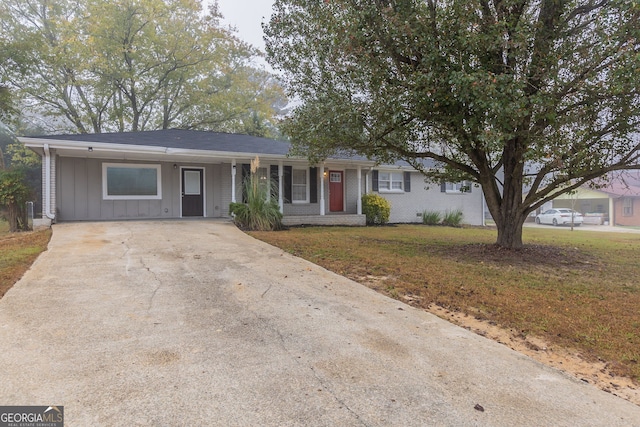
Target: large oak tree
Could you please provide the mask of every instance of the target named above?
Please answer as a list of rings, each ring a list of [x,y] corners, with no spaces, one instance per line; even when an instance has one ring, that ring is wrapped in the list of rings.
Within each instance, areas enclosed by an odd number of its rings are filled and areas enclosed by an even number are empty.
[[[301,101],[284,126],[299,151],[319,160],[336,151],[351,150],[382,162],[404,159],[423,172],[428,180],[471,180],[481,187],[498,229],[497,244],[507,248],[522,247],[522,226],[527,216],[548,201],[610,171],[638,167],[640,108],[640,3],[636,0],[276,0],[272,17],[265,27],[268,59],[275,68],[282,71],[289,91]]]
[[[235,132],[268,133],[268,127],[255,130],[256,115],[263,122],[274,122],[275,106],[284,99],[281,88],[272,75],[254,64],[259,53],[254,48],[239,40],[235,32],[222,24],[216,1],[211,1],[208,9],[203,11],[200,0],[3,0],[0,4],[0,44],[6,47],[0,67],[0,76],[31,117],[48,117],[47,124],[52,131],[96,132],[183,128]]]

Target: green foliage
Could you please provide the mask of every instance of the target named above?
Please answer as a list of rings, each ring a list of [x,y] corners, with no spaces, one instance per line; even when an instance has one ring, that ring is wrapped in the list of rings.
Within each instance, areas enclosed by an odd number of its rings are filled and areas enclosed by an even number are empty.
[[[640,121],[640,19],[637,0],[602,2],[542,0],[536,1],[457,0],[442,2],[404,0],[381,2],[358,0],[275,0],[274,13],[265,29],[268,62],[281,71],[289,92],[301,101],[281,128],[291,138],[297,153],[319,161],[339,151],[355,152],[382,163],[404,159],[434,182],[468,180],[480,185],[498,229],[497,243],[505,248],[522,246],[521,227],[528,214],[550,200],[612,170],[639,167],[638,128]]]
[[[189,0],[126,0],[117,2],[105,0],[5,0],[0,5],[0,73],[18,100],[23,99],[30,115],[52,116],[59,131],[91,132],[126,131],[178,128],[241,132],[257,117],[262,127],[259,133],[269,135],[277,108],[285,104],[282,90],[273,75],[253,65],[260,52],[239,39],[234,31],[223,24],[216,1],[210,2],[207,10],[203,11],[201,2]]]
[[[237,225],[243,228],[256,231],[270,231],[282,229],[282,216],[276,197],[274,197],[276,185],[274,181],[261,179],[256,172],[258,169],[258,162],[256,158],[252,163],[252,173],[243,181],[243,188],[246,199],[246,203],[231,203],[229,207],[229,211]]]
[[[388,200],[377,194],[373,193],[369,193],[362,196],[362,210],[366,217],[366,223],[369,225],[382,225],[388,223],[390,215],[391,206]]]
[[[443,215],[442,224],[446,226],[455,227],[460,227],[463,219],[463,215],[462,211],[458,210],[454,210],[452,211],[448,211]]]
[[[427,210],[423,211],[422,216],[423,224],[430,225],[437,225],[441,223],[442,217],[439,211],[425,211]]]
[[[8,144],[6,150],[6,157],[10,159],[8,163],[13,167],[22,168],[32,168],[36,167],[39,168],[41,164],[41,158],[37,154],[20,143]]]
[[[8,88],[0,84],[0,121],[5,120],[11,117],[16,112],[12,97],[10,92]]]
[[[24,173],[20,170],[0,170],[0,206],[5,209],[4,215],[9,224],[9,230],[12,232],[27,229],[26,212],[26,203],[31,193],[30,189],[26,182]]]

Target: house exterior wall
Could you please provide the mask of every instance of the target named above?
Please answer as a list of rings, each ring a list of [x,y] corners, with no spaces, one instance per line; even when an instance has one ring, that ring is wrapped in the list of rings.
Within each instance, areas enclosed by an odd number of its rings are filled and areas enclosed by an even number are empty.
[[[621,197],[613,200],[614,212],[614,221],[613,225],[624,226],[640,226],[640,198],[636,197],[624,198],[626,197]],[[624,213],[624,207],[625,199],[629,199],[631,204],[632,212],[630,215]]]
[[[459,193],[449,193],[441,191],[440,185],[431,183],[425,183],[423,175],[418,172],[410,172],[411,192],[377,192],[391,203],[390,223],[411,223],[422,222],[422,211],[437,211],[443,214],[449,211],[461,210],[463,214],[463,223],[473,225],[483,225],[483,202],[481,189],[473,186],[471,192]],[[370,172],[367,176],[369,189],[373,189],[372,182],[373,176]]]
[[[228,207],[232,200],[232,167],[230,162],[205,164],[150,161],[127,161],[123,160],[57,156],[52,153],[52,178],[55,190],[51,195],[51,209],[57,208],[57,216],[60,221],[177,218],[181,217],[181,167],[203,168],[204,172],[205,217],[229,217]],[[443,212],[460,209],[463,213],[463,223],[478,225],[483,224],[482,211],[482,195],[480,189],[474,187],[471,192],[454,194],[441,192],[439,184],[426,185],[420,172],[410,172],[411,192],[380,192],[392,205],[390,223],[413,223],[422,221],[421,215],[424,210],[435,210]],[[104,200],[102,185],[103,163],[160,164],[161,198],[150,200]],[[344,174],[344,214],[356,214],[358,207],[358,180],[362,180],[361,190],[363,195],[368,187],[371,192],[373,175],[368,169],[362,169],[359,176],[357,168],[327,166],[324,170],[342,170]],[[328,179],[322,177],[322,168],[318,168],[318,191],[316,203],[284,203],[284,216],[299,216],[320,215],[321,192],[319,187],[324,186],[325,213],[330,217],[329,206],[330,196]],[[235,186],[236,201],[242,201],[242,162],[238,161],[236,165]],[[269,163],[261,166],[269,168]],[[292,163],[282,162],[285,166]]]
[[[326,214],[330,214],[329,209],[330,196],[329,189],[329,183],[327,177],[322,177],[321,167],[319,166],[317,180],[317,202],[313,203],[284,203],[283,210],[284,216],[297,216],[320,215],[321,193],[320,186],[324,186],[324,205]],[[325,166],[325,172],[331,170],[344,172],[344,190],[345,196],[343,213],[357,214],[358,192],[358,178],[357,169],[347,169],[340,167]],[[222,188],[231,188],[231,164],[221,164],[222,173],[221,184]],[[239,162],[236,167],[236,190],[235,188],[236,201],[240,202],[242,199],[242,180],[241,163]],[[228,206],[231,201],[231,194],[229,190],[229,197],[226,196],[227,192],[223,191],[223,216],[228,216]],[[268,170],[272,164],[275,165],[278,163],[273,163],[261,162],[261,167],[266,167]],[[291,166],[291,163],[285,162],[282,166]],[[229,178],[228,183],[225,177],[227,174]],[[364,193],[364,184],[361,191]]]
[[[179,218],[181,206],[180,167],[204,168],[205,217],[218,217],[223,215],[221,207],[221,183],[215,180],[220,174],[220,165],[177,164],[175,169],[172,162],[138,162],[117,160],[64,157],[58,157],[56,171],[57,215],[60,221],[93,220],[105,220],[154,218]],[[102,192],[102,163],[161,164],[161,199],[153,200],[104,200]]]
[[[345,172],[345,193],[346,197],[345,206],[345,212],[351,214],[357,213],[358,188],[358,180],[357,169],[347,169]],[[364,194],[364,187],[362,187],[362,191]]]
[[[350,169],[342,167],[336,167],[328,165],[324,167],[327,174],[322,181],[324,186],[325,210],[326,214],[331,214],[330,209],[330,199],[329,182],[328,175],[330,171],[341,171],[343,174],[344,210],[340,213],[357,214],[358,187],[357,176],[357,169]],[[364,185],[361,189],[364,195]],[[318,193],[318,199],[320,199],[320,193]]]

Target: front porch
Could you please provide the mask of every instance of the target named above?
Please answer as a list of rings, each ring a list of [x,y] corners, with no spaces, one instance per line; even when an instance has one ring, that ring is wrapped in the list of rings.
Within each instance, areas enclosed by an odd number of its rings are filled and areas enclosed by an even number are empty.
[[[298,215],[284,216],[282,220],[283,225],[288,226],[313,225],[349,226],[366,226],[366,216],[363,214],[327,214],[325,215]]]

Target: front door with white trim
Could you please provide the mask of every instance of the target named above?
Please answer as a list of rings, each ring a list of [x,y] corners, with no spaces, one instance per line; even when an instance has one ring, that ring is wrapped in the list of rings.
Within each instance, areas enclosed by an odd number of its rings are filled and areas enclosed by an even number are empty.
[[[329,212],[340,212],[344,211],[344,186],[343,182],[344,172],[342,171],[329,171]]]
[[[182,168],[182,187],[181,191],[182,203],[182,217],[196,217],[204,215],[204,204],[203,181],[203,169]]]

